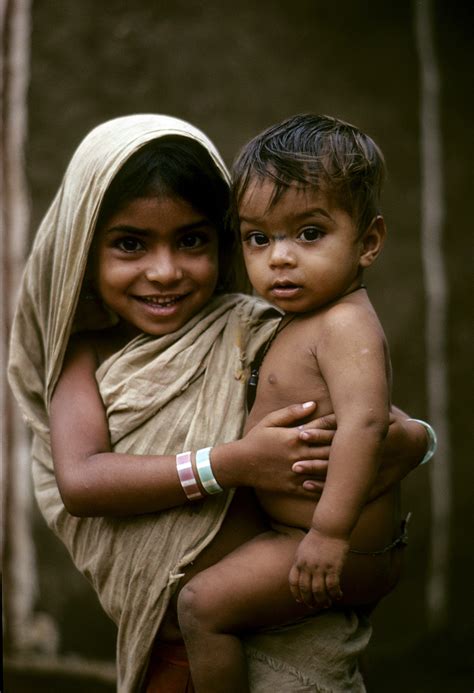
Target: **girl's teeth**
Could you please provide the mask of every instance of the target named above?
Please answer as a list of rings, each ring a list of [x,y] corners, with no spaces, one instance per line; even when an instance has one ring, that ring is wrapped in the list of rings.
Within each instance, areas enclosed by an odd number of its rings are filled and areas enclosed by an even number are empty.
[[[179,297],[169,298],[143,297],[144,302],[155,305],[166,306],[171,305],[175,303],[179,300]]]

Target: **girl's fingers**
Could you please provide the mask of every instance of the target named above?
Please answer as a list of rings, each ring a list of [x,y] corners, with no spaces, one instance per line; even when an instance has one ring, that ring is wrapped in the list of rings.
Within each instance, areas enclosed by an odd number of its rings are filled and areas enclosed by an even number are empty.
[[[299,438],[304,441],[311,444],[321,446],[330,446],[334,438],[336,430],[328,430],[311,428],[311,429],[304,428],[303,426],[299,426],[298,428],[300,432],[299,434]]]
[[[261,424],[272,427],[287,427],[305,418],[315,410],[317,405],[314,401],[304,403],[291,405],[273,412],[264,417],[260,423]]]
[[[331,431],[335,431],[337,428],[337,422],[335,414],[327,414],[325,416],[313,419],[305,424],[302,425],[302,428],[307,429],[314,429]]]
[[[321,495],[324,489],[324,481],[317,481],[307,480],[303,482],[302,486],[304,490]]]
[[[318,458],[313,460],[299,460],[292,465],[292,471],[298,474],[304,474],[308,476],[319,478],[325,478],[327,473],[328,463],[325,459]],[[319,448],[317,452],[319,455]]]

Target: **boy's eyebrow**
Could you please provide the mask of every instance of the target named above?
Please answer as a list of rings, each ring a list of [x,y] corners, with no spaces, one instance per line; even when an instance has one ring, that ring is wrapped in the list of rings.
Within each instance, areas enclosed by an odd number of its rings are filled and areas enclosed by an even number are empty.
[[[312,208],[311,207],[298,213],[296,212],[292,215],[296,218],[303,218],[314,215],[319,215],[323,216],[329,220],[333,220],[329,212],[325,209],[320,207],[316,207]]]
[[[300,212],[295,212],[288,215],[298,220],[306,218],[306,217],[320,215],[324,217],[330,221],[333,221],[333,219],[326,209],[318,207],[306,209]],[[252,217],[243,215],[239,215],[240,222],[246,222],[248,223],[262,221],[266,216],[258,217]]]

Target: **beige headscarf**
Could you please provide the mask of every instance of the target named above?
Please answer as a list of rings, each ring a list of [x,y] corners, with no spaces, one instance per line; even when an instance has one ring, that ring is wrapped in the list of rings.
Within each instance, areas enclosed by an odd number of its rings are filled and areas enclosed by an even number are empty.
[[[182,135],[198,141],[208,150],[226,181],[229,177],[216,149],[203,133],[183,121],[166,116],[140,115],[115,119],[96,128],[84,140],[72,158],[60,188],[38,231],[25,271],[11,340],[10,383],[33,433],[33,473],[36,497],[47,523],[67,547],[77,568],[90,580],[106,612],[118,626],[117,652],[118,688],[122,693],[140,690],[151,646],[183,567],[194,559],[218,532],[232,495],[225,493],[161,513],[124,518],[74,518],[64,509],[55,480],[49,440],[48,408],[72,330],[96,220],[105,191],[118,170],[133,153],[150,140],[167,135]],[[96,375],[106,410],[114,450],[139,454],[172,454],[238,438],[244,422],[245,375],[255,352],[273,329],[273,322],[264,319],[269,306],[248,296],[232,295],[217,297],[178,332],[157,339],[140,335],[102,364]],[[300,638],[293,631],[279,647],[279,637],[273,634],[262,649],[255,638],[249,650],[254,691],[278,690],[271,673],[296,681],[294,690],[319,690],[300,686],[316,679],[322,691],[327,681],[346,681],[355,692],[360,682],[353,660],[368,639],[368,629],[362,629],[354,615],[326,616],[327,627],[311,624]],[[302,644],[310,638],[325,648],[331,642],[331,656],[320,662],[315,673],[298,670],[311,656]]]
[[[118,118],[100,125],[90,132],[77,149],[67,169],[60,188],[39,229],[25,271],[13,330],[10,366],[10,383],[29,423],[38,435],[47,436],[48,428],[46,409],[59,374],[70,334],[99,209],[104,195],[111,181],[128,158],[142,146],[153,139],[169,135],[182,135],[200,142],[209,152],[225,180],[230,180],[225,165],[213,144],[202,132],[188,123],[173,117],[145,114]]]

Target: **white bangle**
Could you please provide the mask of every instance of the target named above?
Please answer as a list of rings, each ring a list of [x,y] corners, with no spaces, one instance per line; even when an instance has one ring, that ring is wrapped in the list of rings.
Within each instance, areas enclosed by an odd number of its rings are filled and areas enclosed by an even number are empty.
[[[196,453],[196,467],[201,484],[205,491],[210,495],[219,493],[223,491],[223,489],[218,483],[214,476],[211,465],[210,457],[211,447],[208,447],[203,449],[199,449]]]
[[[419,466],[425,464],[430,461],[436,452],[437,448],[437,436],[435,431],[431,425],[424,421],[419,419],[409,418],[408,417],[407,421],[415,422],[423,426],[427,434],[428,438],[428,447],[425,456],[419,464]]]

